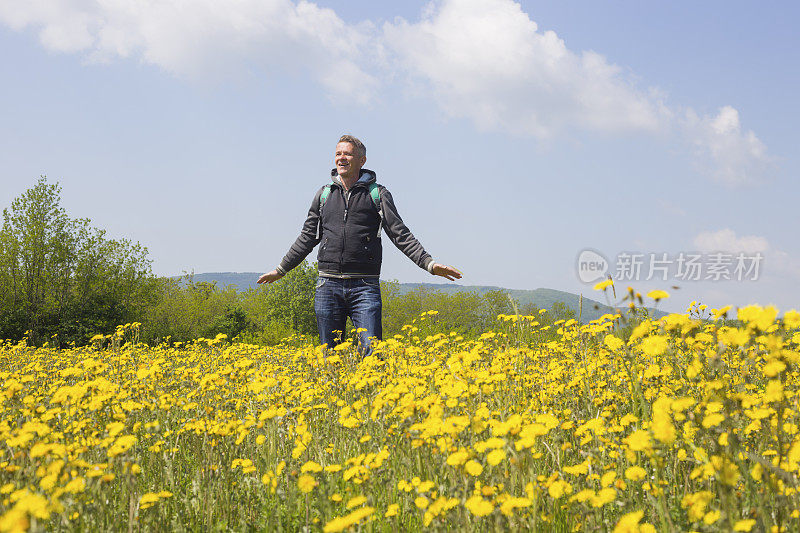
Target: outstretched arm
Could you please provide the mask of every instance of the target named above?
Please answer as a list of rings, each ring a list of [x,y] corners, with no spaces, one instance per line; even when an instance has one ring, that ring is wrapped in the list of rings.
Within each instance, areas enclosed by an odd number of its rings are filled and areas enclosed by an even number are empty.
[[[319,206],[322,187],[316,194],[309,209],[307,217],[304,223],[300,234],[280,263],[277,268],[259,277],[258,283],[271,283],[279,279],[303,261],[306,257],[320,241],[317,232],[319,221]]]
[[[444,277],[449,280],[460,279],[463,274],[454,267],[435,263],[430,255],[413,235],[400,216],[394,203],[392,195],[385,187],[381,187],[381,200],[384,217],[383,226],[387,235],[399,250],[420,267],[427,270],[432,274]]]

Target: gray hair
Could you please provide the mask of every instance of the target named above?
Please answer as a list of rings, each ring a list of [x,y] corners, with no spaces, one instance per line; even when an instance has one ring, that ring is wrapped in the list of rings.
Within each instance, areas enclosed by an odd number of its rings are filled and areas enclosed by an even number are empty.
[[[366,148],[362,141],[355,137],[347,134],[341,136],[337,144],[344,142],[353,144],[359,152],[361,156],[366,156]]]

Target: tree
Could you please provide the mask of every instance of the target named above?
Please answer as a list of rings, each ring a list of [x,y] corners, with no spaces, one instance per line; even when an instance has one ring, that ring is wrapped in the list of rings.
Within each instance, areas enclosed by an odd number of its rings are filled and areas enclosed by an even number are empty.
[[[243,296],[243,306],[248,316],[253,317],[255,330],[263,330],[276,324],[280,324],[287,327],[294,332],[306,335],[317,335],[316,319],[314,309],[314,299],[318,274],[316,265],[304,261],[277,282],[248,290]]]
[[[152,274],[146,248],[127,239],[117,240],[108,239],[103,230],[92,228],[88,219],[71,219],[60,205],[61,186],[49,183],[43,175],[34,186],[12,201],[10,208],[3,209],[3,225],[0,234],[0,338],[20,338],[27,330],[33,342],[40,343],[55,334],[61,342],[85,343],[95,333],[113,330],[116,325],[128,321],[144,308],[146,294],[152,285]]]

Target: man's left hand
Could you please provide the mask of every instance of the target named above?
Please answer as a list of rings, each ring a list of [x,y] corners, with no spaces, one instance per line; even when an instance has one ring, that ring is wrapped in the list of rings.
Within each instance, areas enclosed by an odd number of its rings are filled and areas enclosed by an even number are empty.
[[[431,269],[433,274],[444,277],[449,280],[453,281],[453,280],[462,278],[462,274],[459,270],[454,267],[446,265],[435,263]]]

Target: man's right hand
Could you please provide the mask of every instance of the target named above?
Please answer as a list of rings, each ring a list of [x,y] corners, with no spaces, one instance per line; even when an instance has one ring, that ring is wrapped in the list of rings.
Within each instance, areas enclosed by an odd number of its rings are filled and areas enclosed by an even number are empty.
[[[271,271],[260,276],[257,282],[258,284],[267,283],[272,283],[278,280],[283,277],[276,269]]]

